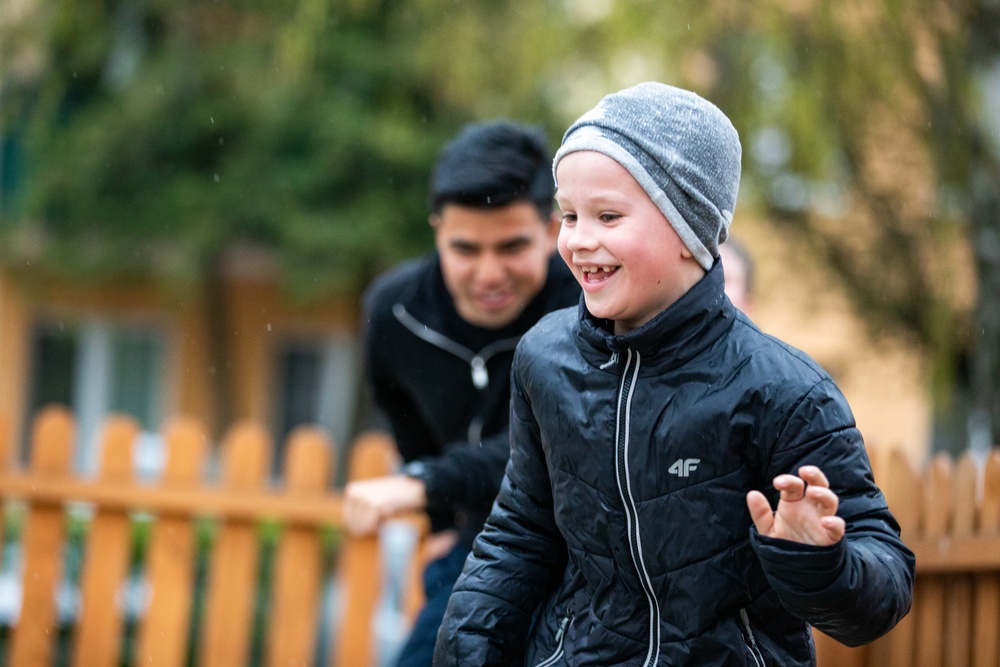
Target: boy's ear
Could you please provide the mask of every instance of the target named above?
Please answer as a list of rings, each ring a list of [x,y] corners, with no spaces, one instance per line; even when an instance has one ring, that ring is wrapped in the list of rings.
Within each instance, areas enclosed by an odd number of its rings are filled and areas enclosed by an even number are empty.
[[[687,259],[693,259],[693,254],[686,246],[682,246],[682,258]]]
[[[435,229],[439,226],[441,222],[441,218],[439,214],[435,213],[431,213],[428,217],[428,223],[431,227]]]

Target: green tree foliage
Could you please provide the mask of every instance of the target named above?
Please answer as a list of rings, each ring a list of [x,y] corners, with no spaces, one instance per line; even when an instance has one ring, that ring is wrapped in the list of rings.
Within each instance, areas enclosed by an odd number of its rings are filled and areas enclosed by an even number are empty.
[[[384,266],[427,247],[425,192],[429,168],[440,145],[467,120],[503,115],[545,124],[553,137],[604,93],[648,78],[693,88],[724,107],[739,129],[745,148],[744,204],[765,212],[780,233],[798,234],[839,276],[861,312],[874,326],[891,327],[921,343],[933,360],[933,396],[942,416],[954,407],[955,388],[972,385],[975,409],[991,442],[1000,442],[1000,198],[994,117],[983,124],[980,80],[1000,59],[1000,11],[993,0],[679,0],[672,2],[603,0],[466,3],[444,0],[119,1],[63,0],[32,4],[7,2],[0,21],[0,133],[8,137],[0,240],[6,257],[27,258],[74,275],[151,271],[178,285],[210,278],[219,254],[236,241],[269,247],[282,261],[289,285],[302,294],[361,287]]]
[[[463,84],[488,75],[474,68],[449,68],[462,85],[453,90],[441,78],[437,53],[471,65],[476,59],[454,58],[449,35],[466,47],[490,53],[490,36],[475,33],[477,16],[439,31],[415,9],[396,2],[307,0],[299,2],[99,2],[63,0],[38,6],[32,44],[44,62],[32,72],[20,73],[12,65],[3,95],[3,126],[19,140],[22,150],[20,189],[6,201],[2,238],[9,257],[25,257],[66,275],[104,277],[150,271],[176,286],[205,280],[225,248],[240,242],[272,249],[281,259],[288,285],[305,295],[361,288],[381,267],[428,247],[426,189],[431,164],[441,144],[476,113],[477,87]],[[510,82],[524,87],[529,77],[515,69],[492,93],[499,100]],[[510,103],[482,110],[481,116],[513,112]],[[442,10],[427,2],[423,10],[433,16]],[[503,8],[493,8],[496,22],[503,23]],[[523,114],[538,117],[538,105]]]
[[[767,214],[777,233],[798,235],[812,250],[807,261],[819,260],[832,267],[863,317],[876,328],[892,328],[922,345],[932,361],[932,392],[938,421],[964,425],[939,444],[948,448],[1000,442],[1000,219],[1000,163],[996,140],[1000,118],[983,116],[984,74],[1000,68],[1000,6],[989,0],[775,0],[752,3],[718,0],[711,2],[638,3],[590,2],[605,11],[582,31],[590,48],[579,52],[573,68],[603,82],[607,91],[646,75],[694,88],[720,105],[733,119],[745,144],[743,203]],[[979,424],[964,434],[965,423]]]

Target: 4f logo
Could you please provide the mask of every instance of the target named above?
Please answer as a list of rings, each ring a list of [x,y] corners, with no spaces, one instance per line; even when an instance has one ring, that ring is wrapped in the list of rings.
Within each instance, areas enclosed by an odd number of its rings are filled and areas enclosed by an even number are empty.
[[[693,458],[689,459],[679,459],[672,464],[668,470],[669,473],[682,477],[688,477],[697,467],[700,462],[700,459]]]

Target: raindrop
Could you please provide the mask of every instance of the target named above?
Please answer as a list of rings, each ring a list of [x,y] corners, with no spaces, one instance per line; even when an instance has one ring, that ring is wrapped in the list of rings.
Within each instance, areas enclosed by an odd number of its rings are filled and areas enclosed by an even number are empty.
[[[216,172],[213,177],[215,182],[219,182],[220,180],[220,178],[218,174]]]
[[[266,324],[266,327],[268,332],[271,332],[272,330],[272,326],[270,322]]]

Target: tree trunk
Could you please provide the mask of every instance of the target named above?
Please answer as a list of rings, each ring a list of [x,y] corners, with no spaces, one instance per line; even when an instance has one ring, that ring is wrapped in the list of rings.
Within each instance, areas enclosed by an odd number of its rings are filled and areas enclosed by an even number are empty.
[[[971,361],[972,409],[970,424],[970,448],[981,453],[992,446],[1000,446],[1000,186],[995,180],[1000,168],[995,161],[987,159],[974,173],[972,193],[971,229],[978,281],[975,340]]]
[[[220,431],[228,427],[233,421],[233,401],[232,366],[228,312],[229,305],[225,289],[225,281],[222,272],[221,253],[216,253],[211,257],[206,269],[203,302],[206,309],[206,317],[209,359],[209,373],[213,399],[215,406],[215,436],[221,436]]]

